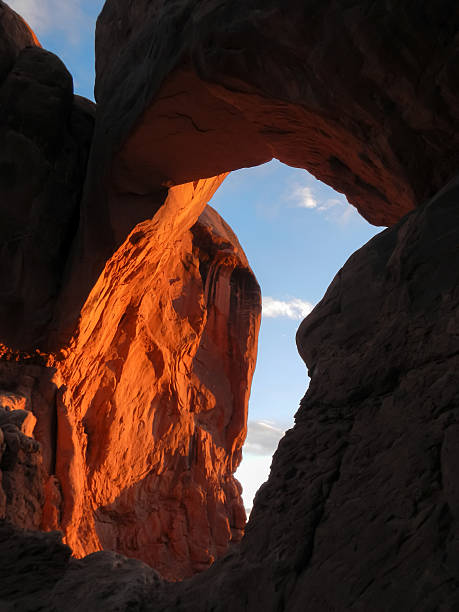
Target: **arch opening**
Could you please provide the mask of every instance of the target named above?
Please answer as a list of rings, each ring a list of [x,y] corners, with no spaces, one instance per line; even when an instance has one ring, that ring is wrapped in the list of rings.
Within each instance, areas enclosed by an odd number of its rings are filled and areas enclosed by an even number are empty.
[[[297,351],[295,340],[296,329],[322,297],[333,278],[349,256],[381,230],[365,221],[343,195],[316,179],[306,171],[288,166],[275,159],[265,164],[232,172],[219,187],[209,203],[229,224],[237,235],[261,288],[263,305],[261,326],[259,336],[257,364],[252,384],[248,416],[247,438],[243,448],[243,459],[235,475],[243,485],[242,495],[247,514],[251,511],[256,491],[268,477],[272,456],[284,432],[293,426],[294,415],[309,383],[307,370]]]

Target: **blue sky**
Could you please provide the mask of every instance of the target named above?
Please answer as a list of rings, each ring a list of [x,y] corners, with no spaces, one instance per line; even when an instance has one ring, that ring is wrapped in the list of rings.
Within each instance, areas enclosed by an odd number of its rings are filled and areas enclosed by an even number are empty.
[[[382,229],[368,224],[344,198],[303,170],[290,168],[274,160],[268,164],[231,173],[215,195],[211,203],[232,227],[239,239],[262,288],[263,298],[263,312],[257,368],[255,373],[249,409],[249,430],[242,464],[237,473],[244,489],[244,503],[250,509],[255,491],[268,476],[271,457],[283,432],[293,424],[293,416],[308,385],[307,371],[296,350],[295,332],[302,319],[321,298],[334,276],[350,255]],[[96,18],[103,5],[103,0],[9,0],[9,5],[24,17],[37,35],[43,47],[58,54],[74,77],[75,92],[92,99],[94,79],[94,32]]]
[[[306,367],[297,353],[295,342],[296,331],[303,318],[322,297],[335,275],[351,254],[382,229],[368,224],[347,201],[344,197],[303,170],[289,167],[274,159],[268,164],[231,173],[217,192],[211,203],[232,227],[239,239],[262,288],[263,300],[263,314],[259,342],[259,351],[249,408],[249,430],[244,452],[244,459],[237,473],[244,489],[244,503],[250,509],[254,492],[268,476],[271,457],[283,432],[293,424],[293,416],[309,382]]]

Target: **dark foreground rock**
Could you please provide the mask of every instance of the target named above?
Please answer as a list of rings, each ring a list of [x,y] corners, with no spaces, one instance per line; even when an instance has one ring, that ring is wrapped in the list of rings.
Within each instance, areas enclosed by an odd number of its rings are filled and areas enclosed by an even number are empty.
[[[0,520],[0,611],[134,610],[198,612],[311,610],[420,611],[459,610],[458,566],[459,344],[459,188],[455,182],[427,204],[421,205],[457,173],[459,159],[457,74],[459,7],[451,1],[428,3],[251,0],[247,2],[108,0],[98,24],[98,116],[89,102],[74,96],[71,76],[57,57],[41,49],[26,24],[0,1]],[[298,333],[298,346],[313,379],[295,420],[274,457],[270,480],[259,491],[245,536],[239,485],[233,478],[245,433],[247,399],[255,360],[260,297],[257,285],[235,235],[206,204],[229,170],[275,157],[307,169],[345,193],[370,222],[395,225],[353,255]],[[76,560],[54,529],[61,528],[74,553],[81,556],[104,547],[145,559],[169,579],[189,577],[229,551],[206,572],[180,584],[167,583],[145,564],[105,550]]]
[[[457,569],[459,557],[459,496],[456,476],[459,447],[459,183],[454,183],[435,199],[373,239],[349,259],[336,276],[326,295],[298,330],[298,346],[311,374],[311,385],[296,416],[296,426],[285,435],[274,457],[270,478],[257,494],[244,540],[206,572],[180,584],[166,584],[144,568],[110,556],[91,556],[78,562],[63,560],[61,549],[52,552],[50,563],[60,563],[59,576],[51,587],[45,580],[37,595],[47,602],[41,607],[19,607],[23,610],[67,610],[63,593],[74,601],[74,610],[128,610],[200,612],[302,611],[309,610],[415,611],[454,610],[459,604]],[[49,560],[51,536],[23,533],[16,538],[25,552],[40,538],[42,554]],[[3,600],[9,603],[21,601],[17,591],[3,589]],[[23,585],[37,582],[38,569],[31,565]],[[13,563],[8,579],[14,581],[22,566]],[[0,545],[0,556],[13,544],[14,537]],[[92,580],[92,592],[87,591],[86,580]]]
[[[63,63],[53,54],[41,48],[36,38],[21,18],[4,3],[0,2],[0,277],[0,342],[11,348],[32,351],[45,345],[70,248],[79,223],[79,209],[94,124],[95,105],[73,94],[73,80]]]

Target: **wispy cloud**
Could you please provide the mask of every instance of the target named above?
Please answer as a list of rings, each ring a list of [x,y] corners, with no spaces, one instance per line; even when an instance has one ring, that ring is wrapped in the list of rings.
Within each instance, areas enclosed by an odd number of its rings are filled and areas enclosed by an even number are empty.
[[[264,317],[273,318],[288,318],[296,320],[300,320],[306,317],[312,310],[314,306],[310,302],[295,298],[285,301],[275,299],[269,296],[264,296],[262,302],[262,313]]]
[[[90,27],[90,20],[82,8],[80,0],[8,0],[8,4],[18,13],[22,16],[38,36],[46,34],[50,31],[64,33],[71,44],[77,44],[80,40],[82,29],[86,27]]]
[[[292,188],[289,198],[294,204],[295,207],[313,210],[324,215],[327,220],[338,223],[343,225],[347,224],[354,215],[358,215],[357,210],[347,202],[346,197],[337,193],[335,197],[324,197],[319,188],[306,185],[299,185],[296,183]],[[330,188],[322,186],[324,188],[330,192]]]
[[[260,421],[249,421],[247,437],[244,447],[244,454],[267,455],[272,455],[276,449],[280,438],[284,435],[285,431],[281,425],[272,421],[262,420]]]
[[[295,192],[295,197],[297,201],[297,206],[303,208],[310,209],[319,208],[318,201],[314,198],[311,187],[303,186],[305,187],[298,187]]]
[[[235,475],[241,483],[243,488],[243,498],[247,514],[250,514],[253,503],[253,499],[257,490],[267,479],[269,475],[272,456],[277,447],[280,440],[283,436],[287,427],[282,423],[266,420],[261,420],[257,421],[248,421],[248,429],[247,438],[243,448],[243,460]]]

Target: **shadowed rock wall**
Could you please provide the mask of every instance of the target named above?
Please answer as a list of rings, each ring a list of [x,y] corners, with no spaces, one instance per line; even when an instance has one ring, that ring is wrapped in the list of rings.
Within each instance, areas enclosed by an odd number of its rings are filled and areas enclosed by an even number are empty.
[[[12,188],[15,172],[4,172],[3,189],[5,287],[2,347],[1,490],[0,558],[9,559],[8,576],[0,576],[0,602],[6,610],[67,610],[70,599],[74,610],[225,610],[422,610],[457,608],[457,488],[455,483],[458,395],[458,189],[455,181],[427,204],[422,204],[458,172],[456,65],[458,10],[455,3],[286,2],[158,2],[108,0],[98,24],[98,112],[82,200],[80,194],[93,123],[86,102],[72,98],[71,79],[56,57],[41,50],[25,24],[1,3],[0,20],[8,53],[1,88],[7,161],[16,158],[6,139],[10,131],[31,141],[50,168],[43,183],[36,179],[34,156],[16,155],[30,171]],[[207,204],[228,170],[274,157],[309,170],[343,192],[374,223],[396,224],[353,255],[298,332],[298,347],[309,368],[312,382],[296,417],[296,424],[279,444],[269,480],[258,493],[245,537],[241,540],[244,519],[238,486],[232,475],[240,459],[260,311],[259,289],[234,234]],[[205,568],[233,542],[228,554],[207,571],[179,585],[164,582],[152,568],[109,551],[74,560],[57,535],[29,531],[40,524],[43,529],[61,528],[77,556],[106,547],[148,560],[168,578],[182,578]],[[82,111],[85,138],[67,151],[55,138],[55,122],[65,143],[72,139],[75,103]],[[50,143],[34,117],[34,109],[50,120]],[[31,107],[22,89],[40,92]],[[66,161],[64,188],[60,182],[60,159]]]
[[[17,603],[21,610],[66,610],[66,598],[71,597],[76,610],[126,610],[128,605],[147,611],[220,612],[331,610],[452,610],[459,605],[457,578],[459,500],[456,482],[459,417],[458,385],[459,381],[459,183],[455,183],[432,201],[375,238],[353,255],[338,273],[324,297],[298,330],[298,347],[309,368],[312,381],[295,419],[295,427],[287,432],[274,456],[270,478],[257,494],[244,539],[209,570],[181,584],[163,583],[152,570],[100,552],[77,562],[69,560],[54,536],[26,532],[7,539],[0,530],[0,555],[18,555],[17,548],[38,560],[36,567],[51,563],[58,566],[46,584],[39,583],[38,569],[31,572],[18,562],[9,567],[9,580],[0,581],[0,601]]]
[[[61,61],[53,54],[41,49],[36,38],[19,16],[1,1],[0,6],[0,105],[2,109],[0,126],[0,341],[12,348],[31,351],[44,346],[72,241],[78,227],[80,202],[94,123],[94,104],[74,95],[72,78]]]

